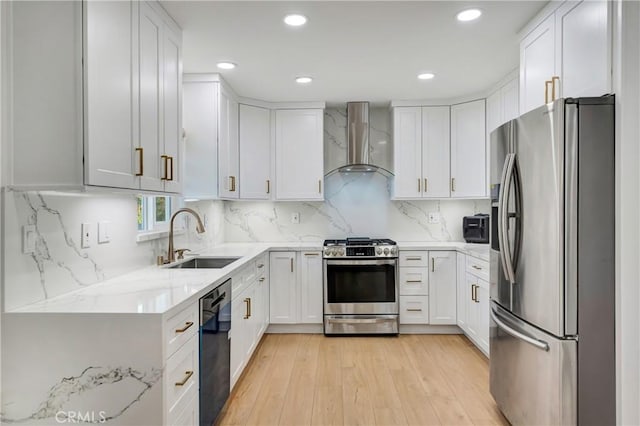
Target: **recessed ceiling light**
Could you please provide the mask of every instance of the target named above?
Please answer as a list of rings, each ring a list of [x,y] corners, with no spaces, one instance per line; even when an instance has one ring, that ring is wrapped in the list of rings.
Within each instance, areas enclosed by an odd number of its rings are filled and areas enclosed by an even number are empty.
[[[482,15],[482,11],[478,9],[469,9],[459,12],[456,16],[459,21],[465,22],[470,21],[477,19]]]
[[[226,62],[226,61],[224,62],[218,62],[217,65],[218,68],[227,70],[232,69],[234,69],[236,66],[237,65],[231,62]]]
[[[417,76],[419,78],[417,79],[426,80],[432,79],[436,76],[432,73],[422,73]]]
[[[307,84],[312,82],[312,78],[307,76],[296,77],[295,81],[300,84]]]
[[[286,16],[285,15],[284,21],[287,25],[292,26],[300,26],[304,25],[307,21],[307,20],[306,16],[299,14],[290,14]]]

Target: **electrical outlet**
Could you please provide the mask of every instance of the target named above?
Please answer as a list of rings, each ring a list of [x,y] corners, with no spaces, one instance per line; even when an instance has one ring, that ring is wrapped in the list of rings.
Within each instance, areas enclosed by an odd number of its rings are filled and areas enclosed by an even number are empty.
[[[300,213],[296,212],[295,212],[291,214],[291,223],[295,224],[299,224],[300,222]]]
[[[98,243],[100,244],[109,243],[111,239],[110,228],[110,221],[102,221],[98,223]]]
[[[91,225],[88,223],[82,223],[81,228],[81,247],[84,248],[89,248],[90,246],[91,229]]]
[[[35,248],[37,236],[36,231],[35,225],[24,225],[22,229],[22,238],[23,254],[30,254],[35,252]]]
[[[431,224],[436,224],[440,223],[440,213],[438,212],[429,212],[428,215],[428,222]]]

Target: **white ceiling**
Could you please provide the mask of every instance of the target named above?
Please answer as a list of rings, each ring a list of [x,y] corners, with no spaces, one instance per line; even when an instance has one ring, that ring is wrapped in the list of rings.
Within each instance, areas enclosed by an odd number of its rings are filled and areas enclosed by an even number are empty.
[[[353,100],[363,100],[379,103],[396,100],[452,98],[471,94],[488,88],[518,66],[518,45],[517,32],[545,5],[545,1],[347,1],[258,1],[162,1],[163,5],[183,29],[183,53],[184,71],[188,73],[220,72],[239,95],[270,101],[324,101],[335,103]],[[457,12],[471,6],[479,7],[484,13],[478,21],[464,23],[454,19]],[[296,28],[286,26],[282,20],[286,13],[302,13],[310,19],[305,26]],[[217,70],[216,63],[222,60],[233,61],[239,66],[233,70]],[[315,80],[309,85],[298,85],[293,78],[301,75],[311,75]],[[437,74],[433,80],[423,81],[416,79],[417,74],[426,71]]]

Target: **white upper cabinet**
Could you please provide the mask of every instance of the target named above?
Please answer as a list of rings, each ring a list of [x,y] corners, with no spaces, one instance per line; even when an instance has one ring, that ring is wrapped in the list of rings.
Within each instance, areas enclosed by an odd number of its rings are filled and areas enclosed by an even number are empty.
[[[447,105],[443,107],[422,107],[422,175],[423,179],[422,194],[423,198],[446,198],[450,196],[449,184],[450,170],[450,149],[449,145],[450,137],[450,109]]]
[[[239,156],[238,126],[239,114],[238,110],[239,106],[234,94],[225,86],[225,85],[221,85],[219,96],[218,125],[218,151],[219,155],[218,160],[219,196],[225,199],[235,199],[239,198]]]
[[[485,123],[485,99],[474,101],[451,106],[451,197],[458,198],[477,198],[486,196],[486,146]]]
[[[549,15],[532,30],[524,36],[520,44],[520,112],[524,113],[541,105],[546,101],[550,102],[561,97],[600,96],[611,92],[611,32],[610,18],[612,3],[605,0],[563,1],[556,10]]]
[[[394,181],[394,198],[420,198],[422,194],[422,107],[396,107],[393,112],[394,150],[394,168],[395,172]]]
[[[289,110],[276,110],[275,129],[275,164],[276,198],[280,200],[324,200],[323,175],[324,171],[323,162],[323,109],[291,109]]]
[[[179,192],[181,72],[181,31],[157,2],[99,2],[13,2],[8,6],[11,29],[7,41],[12,51],[7,64],[14,99],[8,106],[11,115],[12,139],[6,141],[13,153],[6,184],[20,188],[57,188],[91,186],[171,192]],[[36,71],[47,75],[47,80],[31,74]]]
[[[217,198],[218,194],[218,122],[217,118],[219,83],[212,81],[191,81],[191,76],[186,76],[183,88],[183,118],[185,133],[184,186],[184,195],[191,198],[206,199]]]
[[[553,15],[546,19],[522,40],[520,44],[520,112],[523,114],[535,108],[544,104],[546,95],[547,101],[551,95],[545,82],[551,80],[555,73],[555,21]]]
[[[394,160],[395,164],[394,191],[394,199],[423,198],[447,198],[451,195],[449,191],[450,161],[450,139],[449,106],[440,107],[396,107],[393,112],[394,126]]]
[[[138,51],[136,30],[138,18],[138,3],[125,2],[85,2],[86,12],[85,38],[87,45],[84,52],[85,60],[86,118],[85,122],[86,184],[134,189],[139,187],[141,181],[137,176],[154,173],[154,164],[148,158],[145,165],[144,146],[140,145],[138,134],[140,124],[146,124],[145,115],[149,110],[142,105],[142,123],[138,123],[138,84],[136,60]],[[156,46],[149,51],[142,51],[140,77],[145,79],[142,88],[142,96],[150,85],[159,98],[156,87],[159,71],[158,55],[160,24],[154,22],[157,31]],[[141,49],[148,49],[149,45],[146,14],[142,14],[140,45]],[[153,70],[144,69],[145,57],[155,56],[156,62]],[[154,118],[153,131],[157,133],[158,114]],[[147,129],[143,127],[142,136],[148,138],[152,136],[144,133]],[[157,99],[153,107],[159,108]]]
[[[505,83],[501,85],[490,95],[486,98],[486,111],[487,133],[489,134],[494,130],[503,124],[519,116],[518,77],[509,80]]]
[[[270,199],[271,189],[270,168],[271,164],[270,121],[270,109],[241,104],[239,108],[239,126],[240,178],[240,199]]]

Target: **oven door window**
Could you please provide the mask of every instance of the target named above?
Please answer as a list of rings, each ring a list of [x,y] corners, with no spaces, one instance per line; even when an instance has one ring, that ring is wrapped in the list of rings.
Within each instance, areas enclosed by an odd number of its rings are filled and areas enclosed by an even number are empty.
[[[369,264],[365,265],[343,264],[329,264],[326,269],[327,293],[327,303],[369,303],[396,302],[395,285],[395,265],[389,264]]]

